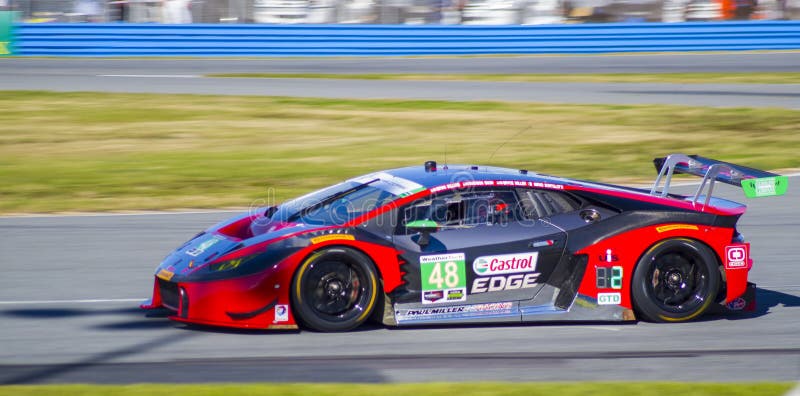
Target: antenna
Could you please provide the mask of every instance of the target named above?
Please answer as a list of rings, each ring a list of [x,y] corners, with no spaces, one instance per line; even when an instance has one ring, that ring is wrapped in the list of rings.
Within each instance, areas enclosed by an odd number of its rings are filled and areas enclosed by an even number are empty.
[[[448,168],[447,163],[448,165],[447,158],[447,145],[445,142],[444,147],[444,170],[447,170]]]
[[[510,141],[525,132],[532,128],[532,124],[529,124],[529,125],[518,132],[503,142],[500,146],[496,148],[487,161],[487,165],[488,164],[497,152]]]

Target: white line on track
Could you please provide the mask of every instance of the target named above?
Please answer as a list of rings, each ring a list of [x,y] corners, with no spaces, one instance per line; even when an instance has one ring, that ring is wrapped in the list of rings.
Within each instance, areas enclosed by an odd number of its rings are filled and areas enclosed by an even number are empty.
[[[19,305],[42,304],[76,304],[99,303],[135,302],[140,302],[145,300],[145,298],[125,298],[123,299],[87,299],[65,300],[45,300],[13,301],[0,301],[0,305]]]
[[[108,74],[104,75],[96,75],[99,77],[113,77],[134,78],[200,78],[203,76],[197,75],[149,75],[127,74]]]
[[[595,326],[579,326],[582,328],[595,330],[599,330],[612,331],[617,332],[621,330],[621,328],[617,327],[613,327]]]

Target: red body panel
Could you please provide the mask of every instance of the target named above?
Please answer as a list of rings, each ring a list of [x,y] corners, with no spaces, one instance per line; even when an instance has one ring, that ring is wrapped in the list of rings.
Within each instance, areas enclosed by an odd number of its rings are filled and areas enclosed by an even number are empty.
[[[347,246],[363,252],[375,263],[385,292],[390,292],[403,283],[396,249],[388,247],[359,241],[335,239],[310,245],[277,264],[257,274],[236,278],[196,282],[179,282],[178,286],[186,295],[188,302],[188,309],[181,304],[177,313],[171,319],[182,322],[242,328],[280,329],[297,328],[297,324],[291,308],[290,289],[293,275],[300,264],[315,251],[325,247],[336,246]],[[162,306],[158,283],[156,278],[152,302],[141,307],[150,309]],[[275,313],[278,306],[288,306],[288,314],[284,318]]]
[[[630,292],[632,276],[639,259],[649,248],[664,239],[677,238],[688,238],[702,242],[713,250],[724,269],[727,292],[724,302],[730,302],[743,294],[747,287],[747,275],[753,261],[745,257],[746,266],[731,268],[725,265],[726,247],[735,246],[749,246],[749,244],[731,244],[734,229],[688,224],[669,223],[645,227],[611,237],[576,253],[587,254],[590,259],[578,293],[596,298],[598,293],[607,292],[620,292],[622,298],[620,306],[633,309]],[[596,280],[596,267],[622,266],[623,270],[622,287],[618,289],[607,288],[598,290]]]

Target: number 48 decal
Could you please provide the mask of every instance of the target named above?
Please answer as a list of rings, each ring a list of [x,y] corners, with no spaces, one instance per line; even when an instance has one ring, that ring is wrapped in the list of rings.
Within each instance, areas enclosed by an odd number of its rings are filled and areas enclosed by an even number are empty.
[[[454,261],[450,261],[443,264],[440,262],[435,263],[428,280],[428,285],[436,285],[436,289],[441,289],[445,286],[448,288],[454,288],[458,286],[461,278],[458,272],[458,264]],[[442,275],[442,267],[444,267],[444,278]]]
[[[462,252],[461,253],[448,254],[424,256],[420,256],[422,291],[451,289],[455,288],[466,287],[465,260],[465,256]]]

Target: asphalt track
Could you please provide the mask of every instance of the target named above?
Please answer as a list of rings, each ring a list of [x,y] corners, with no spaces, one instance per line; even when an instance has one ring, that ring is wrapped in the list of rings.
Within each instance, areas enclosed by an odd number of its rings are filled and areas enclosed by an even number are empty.
[[[267,72],[320,73],[571,73],[734,72],[800,71],[800,52],[781,53],[693,54],[603,56],[554,56],[474,58],[256,59],[179,59],[157,60],[115,59],[49,59],[29,58],[0,60],[0,90],[102,91],[107,92],[206,94],[219,95],[256,95],[367,99],[420,99],[468,101],[481,100],[596,104],[662,104],[729,107],[778,107],[800,109],[800,84],[724,84],[540,83],[453,81],[404,81],[313,79],[229,79],[201,77],[210,73]]]
[[[251,58],[235,59],[227,58],[171,59],[57,58],[0,58],[0,75],[21,71],[30,74],[96,75],[107,74],[111,71],[122,74],[197,74],[224,73],[391,73],[495,73],[499,74],[518,73],[654,73],[701,72],[800,72],[800,51],[776,52],[687,53],[604,55],[551,55],[487,57],[395,57],[309,58]]]
[[[329,382],[334,381],[375,382],[504,380],[517,381],[552,380],[787,381],[800,379],[800,338],[797,331],[800,314],[800,246],[796,243],[800,224],[800,177],[791,177],[787,196],[748,201],[749,211],[741,220],[739,229],[751,243],[755,265],[750,278],[759,285],[756,313],[730,316],[707,316],[696,322],[676,324],[618,324],[596,323],[513,325],[390,329],[373,325],[352,333],[274,332],[225,330],[174,324],[159,314],[148,316],[137,308],[137,301],[149,297],[154,267],[169,251],[200,230],[232,213],[16,217],[0,218],[0,324],[0,384],[93,382],[97,383],[275,381]],[[741,191],[723,185],[718,194],[742,201]]]
[[[174,324],[158,313],[148,316],[137,308],[139,300],[149,297],[154,266],[172,249],[198,231],[232,213],[212,213],[0,218],[0,384],[87,382],[94,383],[281,381],[328,382],[603,380],[738,381],[761,380],[797,380],[800,376],[800,338],[797,330],[800,311],[800,248],[796,241],[800,228],[799,177],[792,177],[788,196],[749,201],[750,209],[740,222],[740,230],[753,245],[752,254],[757,263],[750,276],[759,286],[757,312],[729,317],[709,316],[695,322],[678,324],[614,324],[596,323],[418,328],[391,329],[372,325],[352,333],[272,332],[226,330]],[[0,59],[0,89],[16,89],[320,96],[325,97],[397,97],[441,99],[522,100],[585,103],[679,103],[683,104],[799,107],[798,86],[760,86],[686,87],[681,84],[588,86],[564,84],[444,84],[396,82],[364,86],[316,80],[226,80],[182,77],[218,72],[397,73],[564,73],[735,71],[800,71],[800,53],[716,54],[646,56],[442,58],[208,60]],[[741,200],[741,191],[728,187],[719,194]]]

